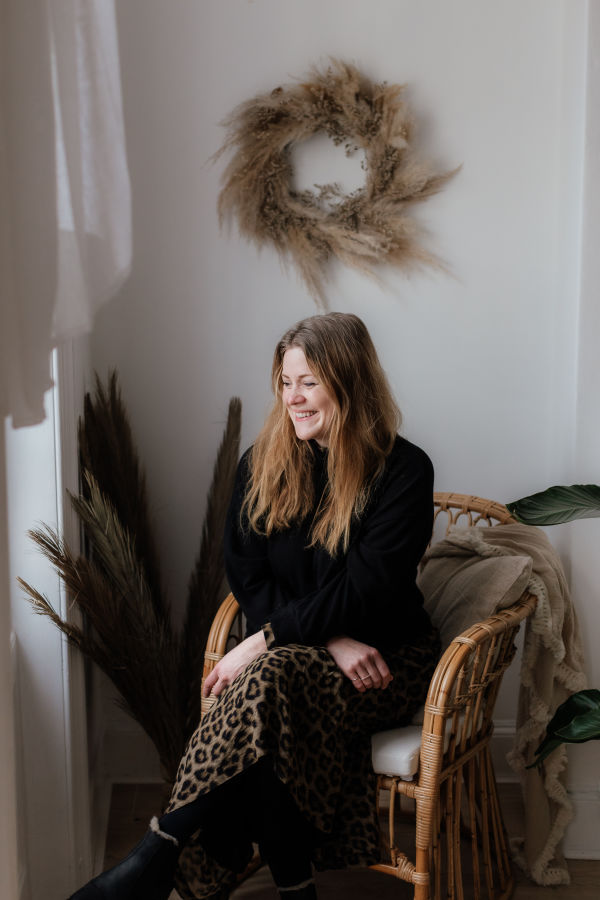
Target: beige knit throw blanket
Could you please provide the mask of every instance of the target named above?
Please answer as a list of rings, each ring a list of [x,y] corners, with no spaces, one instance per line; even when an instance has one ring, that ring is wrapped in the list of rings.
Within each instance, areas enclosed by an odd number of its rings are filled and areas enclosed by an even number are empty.
[[[508,756],[509,765],[521,775],[525,812],[524,835],[512,842],[516,860],[532,879],[540,885],[568,884],[570,879],[562,850],[562,838],[574,812],[566,790],[567,751],[563,744],[545,762],[543,775],[537,768],[526,770],[525,766],[533,760],[535,750],[545,733],[546,725],[559,704],[573,692],[585,688],[582,646],[575,612],[559,558],[543,531],[520,523],[487,528],[477,527],[465,528],[453,527],[446,538],[433,545],[427,554],[435,557],[465,555],[488,557],[511,555],[530,556],[533,564],[528,589],[537,599],[536,611],[527,622],[521,669],[521,681],[514,748]]]

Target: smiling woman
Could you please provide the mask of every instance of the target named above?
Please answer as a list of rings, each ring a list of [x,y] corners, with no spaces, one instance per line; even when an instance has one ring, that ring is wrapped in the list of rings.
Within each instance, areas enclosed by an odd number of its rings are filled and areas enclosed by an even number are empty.
[[[311,865],[321,869],[373,863],[379,856],[379,834],[370,798],[375,788],[370,758],[370,733],[404,723],[422,703],[439,653],[439,639],[424,610],[415,571],[431,534],[433,513],[433,470],[427,454],[397,434],[399,414],[365,324],[354,315],[330,313],[301,321],[285,333],[275,350],[272,368],[273,408],[256,441],[240,460],[226,525],[224,544],[227,578],[247,621],[247,637],[221,659],[206,677],[202,693],[214,699],[185,751],[166,813],[153,821],[145,839],[129,857],[76,894],[75,900],[165,900],[174,882],[182,898],[217,898],[245,867],[257,842],[283,898],[316,898]]]
[[[269,536],[274,528],[288,528],[294,519],[305,516],[312,507],[311,483],[315,449],[310,441],[328,449],[328,491],[315,519],[312,537],[333,555],[347,549],[352,517],[362,515],[374,483],[392,448],[401,417],[368,331],[361,319],[351,314],[329,313],[302,320],[285,333],[276,347],[272,368],[272,386],[276,401],[252,450],[250,483],[245,503],[251,526]],[[317,414],[306,418],[294,415],[296,410]]]

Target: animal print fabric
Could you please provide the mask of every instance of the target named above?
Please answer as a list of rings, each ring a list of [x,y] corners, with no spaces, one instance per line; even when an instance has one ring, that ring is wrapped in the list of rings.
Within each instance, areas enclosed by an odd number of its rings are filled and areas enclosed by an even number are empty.
[[[386,690],[357,691],[324,647],[289,645],[270,649],[259,657],[221,694],[192,737],[182,759],[167,812],[172,811],[219,787],[267,755],[272,758],[274,770],[318,835],[312,861],[318,870],[370,864],[380,859],[380,837],[375,815],[375,777],[371,765],[370,734],[407,723],[424,700],[440,651],[437,633],[431,633],[411,646],[383,654],[394,678]],[[252,854],[250,842],[238,816],[230,813],[220,822],[216,816],[209,835],[196,832],[180,856],[176,887],[184,900],[226,897],[236,877],[231,868],[241,870]]]

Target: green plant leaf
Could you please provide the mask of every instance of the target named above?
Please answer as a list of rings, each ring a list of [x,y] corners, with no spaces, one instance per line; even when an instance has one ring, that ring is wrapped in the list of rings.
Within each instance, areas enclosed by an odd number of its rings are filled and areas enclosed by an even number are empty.
[[[600,486],[592,484],[587,485],[553,486],[543,491],[506,504],[513,516],[523,523],[536,526],[558,524],[580,518],[600,517]]]
[[[556,749],[563,743],[560,739],[545,737],[535,751],[535,758],[533,762],[525,767],[528,769],[536,767],[541,767],[542,762]]]
[[[554,725],[554,734],[563,741],[577,743],[600,738],[600,691],[591,689],[573,694],[562,706],[566,708],[568,720],[563,723],[565,715],[561,716],[561,722]]]
[[[575,693],[560,705],[547,726],[546,735],[535,752],[536,759],[528,768],[539,764],[562,743],[579,743],[595,739],[600,739],[600,691],[596,689],[587,689]]]

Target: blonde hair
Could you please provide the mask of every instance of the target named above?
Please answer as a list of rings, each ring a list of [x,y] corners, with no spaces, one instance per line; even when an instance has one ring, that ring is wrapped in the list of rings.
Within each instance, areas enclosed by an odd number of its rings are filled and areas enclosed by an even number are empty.
[[[254,531],[268,535],[303,521],[313,510],[315,502],[312,469],[315,452],[309,442],[298,439],[292,421],[282,399],[281,380],[284,353],[291,347],[301,348],[311,369],[334,402],[334,410],[328,436],[327,485],[314,514],[310,532],[311,546],[323,546],[332,557],[348,548],[352,521],[364,512],[373,486],[393,445],[401,417],[366,326],[356,315],[330,312],[302,320],[285,333],[275,349],[272,370],[272,384],[275,402],[250,453],[248,485],[242,511]]]

